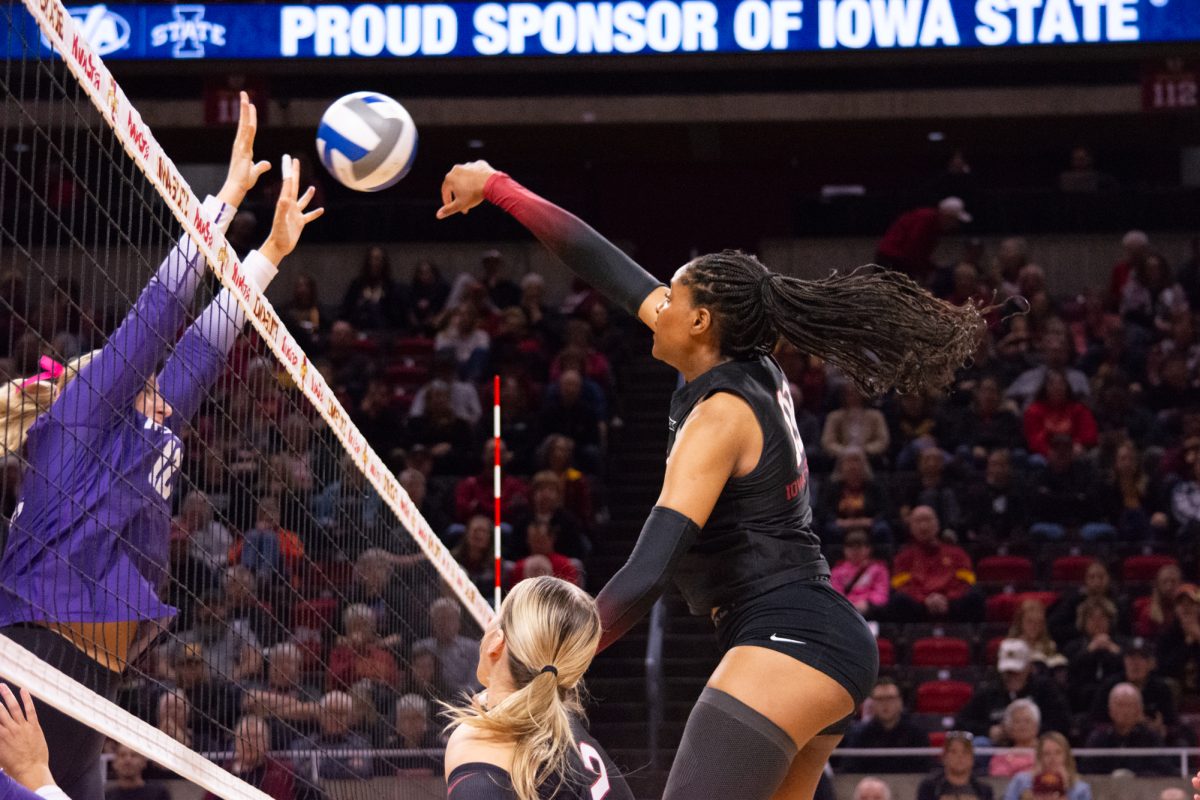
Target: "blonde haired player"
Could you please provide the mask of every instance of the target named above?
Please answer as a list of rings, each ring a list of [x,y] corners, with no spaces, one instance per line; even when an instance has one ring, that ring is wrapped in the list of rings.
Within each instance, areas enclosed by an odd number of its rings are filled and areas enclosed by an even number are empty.
[[[549,576],[524,580],[515,586],[481,640],[477,677],[485,689],[465,707],[450,709],[452,734],[447,745],[445,761],[448,800],[536,800],[550,796],[564,800],[632,800],[633,795],[602,748],[580,724],[583,713],[580,698],[583,676],[591,663],[601,636],[600,617],[593,599],[576,586]]]

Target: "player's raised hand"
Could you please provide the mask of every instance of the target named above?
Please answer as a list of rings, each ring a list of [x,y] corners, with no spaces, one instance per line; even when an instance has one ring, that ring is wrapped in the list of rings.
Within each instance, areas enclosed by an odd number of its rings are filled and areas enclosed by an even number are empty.
[[[230,159],[229,171],[224,185],[218,197],[227,204],[236,207],[240,204],[245,195],[256,183],[259,177],[271,168],[268,161],[254,161],[253,148],[257,127],[257,115],[255,106],[250,101],[247,93],[243,90],[240,94],[240,110],[237,129]]]
[[[457,213],[465,214],[484,201],[484,188],[489,178],[498,171],[484,161],[480,160],[463,164],[455,165],[445,177],[441,189],[443,205],[436,214],[438,219],[444,219]]]
[[[32,698],[26,690],[21,689],[21,703],[6,684],[0,683],[0,768],[20,784],[33,791],[54,783],[49,767],[49,753],[47,743],[40,726]]]
[[[299,195],[300,175],[300,165],[297,159],[285,155],[283,159],[281,191],[276,207],[271,231],[260,252],[276,265],[294,250],[306,225],[324,214],[324,208],[308,211],[307,208],[315,193],[315,188],[310,186],[303,195]]]

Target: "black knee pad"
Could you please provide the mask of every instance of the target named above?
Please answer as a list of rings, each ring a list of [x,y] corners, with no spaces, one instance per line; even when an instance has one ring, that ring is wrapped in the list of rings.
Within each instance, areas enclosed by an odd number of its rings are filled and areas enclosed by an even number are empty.
[[[757,711],[728,694],[706,686],[689,717],[680,746],[670,772],[663,800],[768,800],[783,781],[797,752],[797,747],[786,732]]]

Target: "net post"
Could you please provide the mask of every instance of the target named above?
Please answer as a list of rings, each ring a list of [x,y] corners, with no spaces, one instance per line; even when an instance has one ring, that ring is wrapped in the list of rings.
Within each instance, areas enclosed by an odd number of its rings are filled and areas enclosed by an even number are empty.
[[[500,608],[502,591],[501,581],[502,577],[501,548],[501,449],[500,376],[496,373],[493,380],[493,424],[494,446],[494,478],[493,482],[494,506],[494,607],[498,614]]]

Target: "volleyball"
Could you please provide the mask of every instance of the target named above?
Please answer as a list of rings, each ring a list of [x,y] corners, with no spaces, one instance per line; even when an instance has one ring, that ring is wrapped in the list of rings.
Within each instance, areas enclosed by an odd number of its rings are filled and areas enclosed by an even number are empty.
[[[418,137],[415,124],[406,109],[394,99],[376,92],[362,91],[346,95],[332,103],[323,114],[318,131],[316,144],[320,160],[332,176],[345,186],[356,191],[376,192],[393,186],[409,172],[416,154]]]

